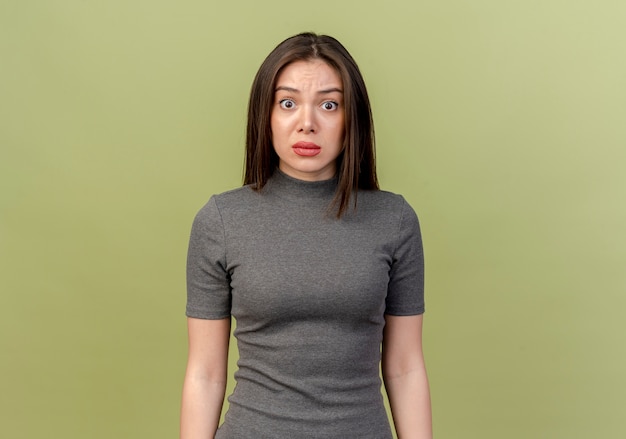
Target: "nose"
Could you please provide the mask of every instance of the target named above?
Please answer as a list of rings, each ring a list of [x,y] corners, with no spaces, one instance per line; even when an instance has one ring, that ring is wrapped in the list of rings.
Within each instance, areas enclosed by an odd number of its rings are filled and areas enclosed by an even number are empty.
[[[297,130],[300,132],[307,133],[311,133],[315,132],[316,128],[315,123],[315,117],[314,110],[307,105],[302,107],[300,111],[299,129]]]

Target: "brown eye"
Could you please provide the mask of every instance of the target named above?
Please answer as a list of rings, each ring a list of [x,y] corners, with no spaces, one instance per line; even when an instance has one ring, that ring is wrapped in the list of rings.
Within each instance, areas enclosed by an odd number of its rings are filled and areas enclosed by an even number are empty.
[[[338,108],[338,102],[328,101],[322,104],[323,109],[330,111],[334,110]]]
[[[289,99],[284,99],[279,102],[280,107],[284,109],[292,109],[294,106],[295,108],[295,103],[293,100]]]

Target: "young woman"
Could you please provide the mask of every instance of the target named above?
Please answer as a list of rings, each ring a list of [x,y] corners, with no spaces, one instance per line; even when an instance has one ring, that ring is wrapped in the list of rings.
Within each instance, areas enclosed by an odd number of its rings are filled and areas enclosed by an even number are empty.
[[[379,190],[375,171],[373,123],[366,87],[356,63],[342,45],[332,37],[305,33],[286,39],[273,50],[260,67],[253,84],[249,103],[244,186],[213,197],[197,214],[192,228],[188,258],[188,304],[189,357],[183,392],[180,438],[258,439],[263,438],[392,438],[381,394],[380,367],[391,406],[395,429],[400,439],[432,437],[429,391],[422,350],[422,315],[424,311],[422,242],[416,214],[401,196]],[[218,427],[227,379],[227,362],[231,317],[235,318],[239,357],[236,384],[223,425]]]

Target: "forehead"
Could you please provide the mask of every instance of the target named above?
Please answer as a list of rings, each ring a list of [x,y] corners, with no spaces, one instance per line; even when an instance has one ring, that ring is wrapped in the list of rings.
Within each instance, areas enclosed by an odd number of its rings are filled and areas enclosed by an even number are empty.
[[[312,60],[296,61],[291,63],[284,67],[277,77],[276,86],[296,86],[308,88],[325,88],[329,86],[340,88],[342,85],[342,80],[338,71],[326,62],[320,59],[310,59]]]

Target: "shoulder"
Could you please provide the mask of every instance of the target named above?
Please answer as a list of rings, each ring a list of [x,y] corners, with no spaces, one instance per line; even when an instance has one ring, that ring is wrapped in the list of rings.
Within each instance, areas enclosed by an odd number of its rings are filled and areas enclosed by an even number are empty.
[[[236,206],[240,204],[246,204],[249,200],[257,197],[258,193],[253,190],[250,185],[246,185],[217,194],[214,194],[209,201],[213,200],[221,208],[227,208],[231,206]]]
[[[376,225],[378,229],[386,233],[390,233],[401,240],[406,239],[407,235],[420,235],[420,227],[418,217],[415,210],[413,208],[402,195],[387,191],[381,190],[375,191],[359,191],[357,201],[357,217],[362,221],[370,222]]]
[[[258,196],[248,185],[217,194],[213,194],[197,212],[194,221],[194,227],[204,228],[211,224],[215,226],[224,222],[224,215],[228,216],[230,212],[239,210],[251,204],[250,200]]]
[[[241,206],[249,205],[250,201],[258,197],[258,193],[253,190],[250,186],[247,185],[212,195],[197,214],[210,215],[234,208],[236,209]]]
[[[367,190],[358,192],[359,200],[363,199],[373,203],[381,203],[389,205],[396,205],[401,204],[404,199],[402,195],[394,193],[389,191],[383,190]]]
[[[378,212],[388,217],[394,217],[401,219],[407,215],[412,216],[416,215],[414,210],[402,195],[383,190],[372,190],[370,191],[359,191],[357,201],[357,209],[372,212]]]

